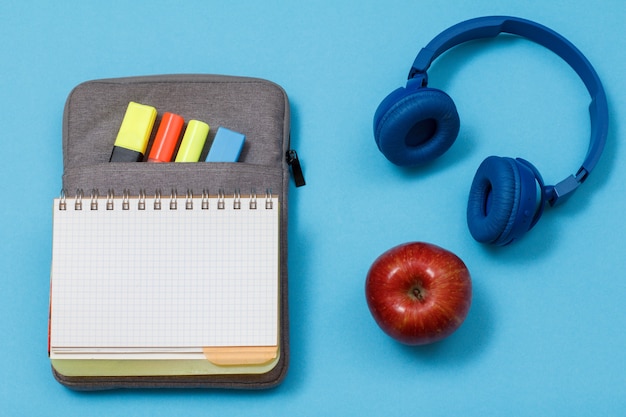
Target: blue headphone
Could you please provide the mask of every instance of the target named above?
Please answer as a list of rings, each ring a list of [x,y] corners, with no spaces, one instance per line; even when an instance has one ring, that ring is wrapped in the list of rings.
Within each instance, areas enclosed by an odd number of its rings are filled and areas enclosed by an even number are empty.
[[[531,163],[522,159],[491,156],[485,159],[477,170],[470,189],[467,211],[467,222],[471,234],[477,242],[505,245],[517,240],[537,223],[547,202],[552,206],[566,201],[585,180],[597,163],[604,147],[608,130],[608,107],[605,93],[598,75],[588,60],[573,44],[549,28],[528,20],[512,17],[493,16],[473,19],[452,26],[434,38],[417,56],[410,71],[406,87],[395,90],[382,101],[374,115],[374,136],[379,149],[394,164],[405,166],[424,164],[443,154],[453,143],[459,131],[460,123],[456,108],[451,98],[443,91],[427,87],[427,71],[434,60],[446,51],[462,43],[483,38],[489,38],[505,33],[521,36],[550,49],[568,63],[582,79],[590,95],[591,138],[586,157],[576,173],[553,185],[545,185],[540,173]]]

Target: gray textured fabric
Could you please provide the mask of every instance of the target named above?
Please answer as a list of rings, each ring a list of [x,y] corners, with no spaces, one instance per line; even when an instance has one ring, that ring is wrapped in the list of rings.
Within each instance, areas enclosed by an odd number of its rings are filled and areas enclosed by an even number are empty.
[[[179,75],[127,78],[86,82],[76,87],[67,100],[64,118],[64,169],[63,186],[71,195],[77,188],[90,189],[101,183],[97,178],[100,172],[111,188],[117,189],[128,185],[122,172],[119,185],[116,177],[110,177],[112,168],[108,161],[121,122],[129,100],[156,107],[160,115],[167,111],[179,114],[187,120],[197,119],[208,123],[211,127],[201,159],[204,159],[219,125],[246,134],[246,140],[238,165],[247,164],[264,167],[269,171],[281,170],[288,145],[289,109],[286,94],[277,85],[264,80],[245,78],[194,75],[184,76]],[[187,175],[199,175],[205,164],[199,163],[202,167],[195,166],[172,169],[166,176],[169,182],[184,186]],[[231,173],[221,176],[206,175],[204,187],[213,189],[229,179]],[[75,173],[85,167],[94,173],[92,178],[83,178]],[[147,167],[145,175],[150,182],[154,173]],[[266,185],[276,190],[282,184],[274,183]],[[144,177],[140,172],[134,172],[136,176]],[[127,171],[128,167],[122,166],[120,170]],[[97,180],[94,184],[89,183],[90,179]]]
[[[119,196],[126,190],[135,196],[143,189],[149,197],[159,190],[167,197],[174,188],[180,196],[190,190],[199,195],[205,189],[216,195],[221,188],[227,195],[239,190],[243,196],[253,190],[263,196],[267,189],[278,195],[281,202],[281,298],[280,361],[274,369],[263,375],[226,375],[151,377],[67,377],[52,370],[55,378],[68,387],[79,390],[93,390],[123,388],[234,388],[256,389],[272,387],[280,383],[286,374],[289,358],[289,346],[287,250],[289,168],[284,157],[289,148],[290,114],[287,95],[281,87],[262,79],[211,75],[163,75],[89,81],[79,85],[71,92],[66,103],[63,124],[63,154],[64,160],[63,187],[69,196],[74,196],[77,189],[82,189],[87,197],[95,188],[104,196],[110,188]],[[155,126],[159,123],[161,115],[167,111],[179,114],[186,120],[197,119],[208,123],[211,127],[201,160],[205,157],[218,127],[222,126],[246,134],[246,141],[238,163],[112,163],[108,162],[119,127],[129,101],[155,106],[159,114]]]

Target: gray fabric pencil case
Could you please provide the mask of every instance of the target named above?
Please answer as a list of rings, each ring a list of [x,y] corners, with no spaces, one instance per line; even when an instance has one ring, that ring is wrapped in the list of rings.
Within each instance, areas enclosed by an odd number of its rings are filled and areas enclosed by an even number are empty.
[[[105,372],[101,375],[79,371],[89,367],[88,361],[80,364],[78,371],[66,372],[52,360],[52,374],[63,385],[76,390],[96,390],[122,388],[238,388],[249,389],[270,388],[280,383],[286,374],[289,360],[288,267],[287,259],[288,197],[291,166],[298,185],[303,185],[297,156],[290,148],[290,113],[288,97],[283,89],[275,83],[262,79],[212,75],[160,75],[88,81],[75,87],[67,99],[63,119],[63,198],[76,198],[84,192],[87,205],[90,193],[125,195],[130,198],[161,192],[164,200],[177,193],[183,196],[190,191],[229,195],[259,195],[259,200],[268,193],[278,197],[279,206],[278,352],[274,360],[260,368],[232,367],[225,366],[216,372],[194,371],[140,372],[136,375],[125,373]],[[154,125],[156,130],[163,112],[173,112],[188,120],[202,120],[211,126],[200,160],[204,161],[219,126],[245,134],[245,142],[238,162],[200,162],[182,163],[108,162],[127,104],[132,101],[156,107],[158,114]],[[51,311],[57,307],[51,303]],[[154,140],[154,130],[150,142]]]

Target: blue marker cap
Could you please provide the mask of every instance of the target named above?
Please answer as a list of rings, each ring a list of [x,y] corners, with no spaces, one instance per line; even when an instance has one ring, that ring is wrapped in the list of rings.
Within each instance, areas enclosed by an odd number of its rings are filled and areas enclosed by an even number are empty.
[[[220,126],[217,131],[209,152],[206,158],[206,162],[237,162],[239,158],[245,139],[245,135]]]

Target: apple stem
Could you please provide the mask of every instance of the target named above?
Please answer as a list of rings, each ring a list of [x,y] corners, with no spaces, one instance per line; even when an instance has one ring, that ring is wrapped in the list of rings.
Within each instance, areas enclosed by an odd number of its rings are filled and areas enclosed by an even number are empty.
[[[413,295],[420,301],[423,301],[424,299],[424,295],[420,287],[415,286],[417,287],[413,287],[412,291]]]

